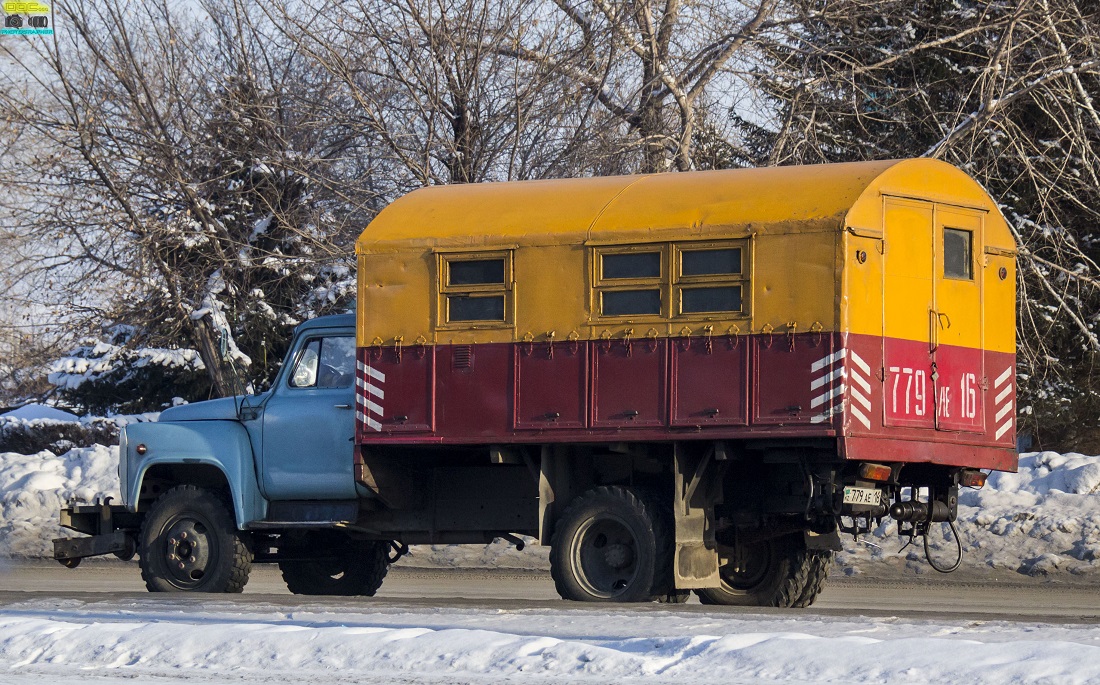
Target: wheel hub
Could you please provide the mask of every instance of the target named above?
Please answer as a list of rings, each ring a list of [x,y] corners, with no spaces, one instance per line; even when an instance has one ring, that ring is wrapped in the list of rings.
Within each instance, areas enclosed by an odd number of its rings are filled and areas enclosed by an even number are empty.
[[[615,569],[623,569],[630,565],[634,559],[634,552],[629,546],[622,544],[612,544],[605,548],[604,559],[608,566]]]
[[[628,589],[638,574],[638,543],[629,527],[616,517],[590,519],[578,532],[572,545],[573,565],[577,581],[596,597],[615,598]]]
[[[197,584],[204,576],[210,561],[210,542],[207,527],[200,521],[189,518],[184,518],[174,522],[165,533],[165,560],[169,572],[178,583],[186,586]]]

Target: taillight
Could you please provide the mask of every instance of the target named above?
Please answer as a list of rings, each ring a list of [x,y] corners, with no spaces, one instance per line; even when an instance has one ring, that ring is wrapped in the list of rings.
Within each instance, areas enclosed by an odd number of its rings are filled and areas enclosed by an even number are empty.
[[[892,468],[885,465],[869,463],[864,463],[859,467],[860,477],[865,480],[883,482],[891,480],[892,476]]]
[[[988,475],[982,471],[972,470],[962,470],[959,476],[959,485],[979,489],[985,485]]]

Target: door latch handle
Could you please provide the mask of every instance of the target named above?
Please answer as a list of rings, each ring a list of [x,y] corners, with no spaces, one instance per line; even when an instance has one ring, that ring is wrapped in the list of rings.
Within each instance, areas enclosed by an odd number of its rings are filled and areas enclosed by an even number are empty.
[[[352,407],[351,405],[347,404],[337,404],[333,407],[339,409],[351,409]]]

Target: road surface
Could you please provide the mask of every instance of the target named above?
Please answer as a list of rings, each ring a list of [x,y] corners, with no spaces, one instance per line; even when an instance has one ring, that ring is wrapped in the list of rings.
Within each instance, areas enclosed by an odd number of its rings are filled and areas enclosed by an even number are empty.
[[[955,576],[832,577],[814,606],[804,611],[730,607],[703,607],[693,598],[690,604],[675,607],[675,611],[792,615],[897,617],[907,619],[965,619],[977,621],[1020,621],[1054,623],[1100,623],[1100,583],[1075,578],[1064,582],[1028,578],[1014,573],[992,573]],[[425,569],[394,566],[376,598],[322,598],[289,595],[275,566],[256,565],[243,595],[219,595],[218,602],[260,603],[282,607],[308,606],[317,608],[355,605],[358,609],[406,607],[529,609],[606,609],[606,605],[567,603],[557,597],[548,572],[474,569]],[[0,607],[49,598],[97,603],[117,599],[178,600],[184,597],[146,594],[136,562],[89,562],[72,571],[52,562],[4,562],[0,563]],[[629,607],[640,612],[670,611],[674,608],[654,603]]]

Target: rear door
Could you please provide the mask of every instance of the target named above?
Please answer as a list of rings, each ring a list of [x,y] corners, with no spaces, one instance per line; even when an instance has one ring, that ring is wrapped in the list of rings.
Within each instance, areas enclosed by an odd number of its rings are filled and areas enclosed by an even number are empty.
[[[935,318],[936,287],[934,277],[935,260],[933,233],[935,210],[933,203],[897,198],[886,197],[884,211],[884,234],[885,242],[883,298],[884,422],[886,426],[933,428],[935,424],[933,391],[934,355],[933,327]]]
[[[984,356],[982,292],[978,258],[983,252],[983,214],[972,210],[937,205],[935,228],[936,261],[935,276],[935,325],[933,329],[935,371],[934,375],[937,406],[936,427],[941,430],[979,432],[984,430]]]

